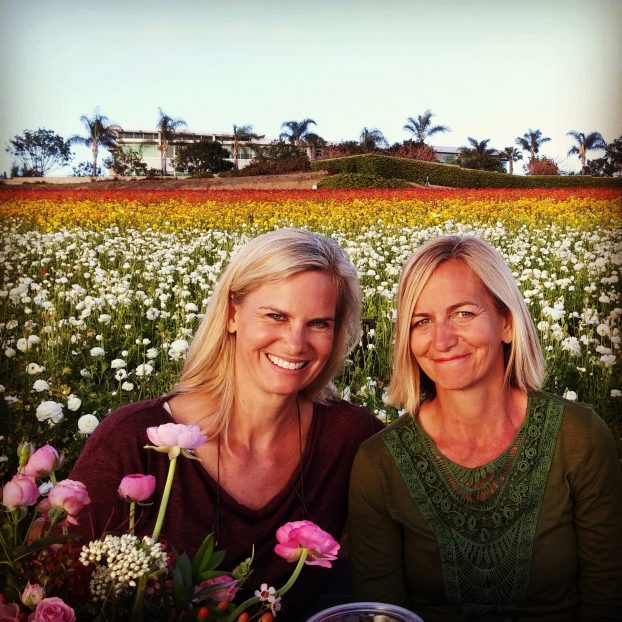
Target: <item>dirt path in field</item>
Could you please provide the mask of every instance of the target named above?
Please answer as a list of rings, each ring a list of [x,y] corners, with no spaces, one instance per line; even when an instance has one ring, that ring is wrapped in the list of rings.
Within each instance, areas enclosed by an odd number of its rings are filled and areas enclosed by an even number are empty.
[[[30,188],[55,190],[62,189],[86,189],[90,190],[129,189],[152,190],[180,189],[187,190],[234,190],[257,189],[310,189],[328,174],[324,171],[313,171],[265,176],[231,177],[200,179],[185,179],[173,178],[165,179],[105,180],[94,182],[88,181],[72,183],[60,183],[40,182],[19,184],[15,183],[1,183],[0,189],[7,190],[15,188]]]

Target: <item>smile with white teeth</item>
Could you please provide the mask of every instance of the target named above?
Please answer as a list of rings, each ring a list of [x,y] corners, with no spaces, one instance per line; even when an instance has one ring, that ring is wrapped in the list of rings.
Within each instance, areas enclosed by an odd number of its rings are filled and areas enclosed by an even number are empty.
[[[307,361],[295,362],[290,362],[270,354],[266,354],[267,358],[275,365],[284,369],[293,370],[297,370],[303,368],[307,363]]]

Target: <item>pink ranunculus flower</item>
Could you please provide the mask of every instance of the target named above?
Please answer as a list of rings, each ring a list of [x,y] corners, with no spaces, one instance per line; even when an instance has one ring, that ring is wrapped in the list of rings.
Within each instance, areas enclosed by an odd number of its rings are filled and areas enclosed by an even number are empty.
[[[0,603],[0,622],[19,622],[19,618],[20,612],[19,606],[15,603],[11,603],[7,604],[3,603]]]
[[[291,562],[299,560],[303,549],[308,549],[308,556],[304,564],[321,566],[328,568],[332,567],[331,561],[336,559],[340,546],[338,542],[329,534],[312,522],[307,520],[288,522],[277,530],[276,535],[278,542],[274,549],[275,553]]]
[[[31,454],[26,465],[22,468],[21,472],[26,475],[36,478],[42,477],[47,475],[59,468],[62,463],[64,457],[62,453],[59,455],[56,449],[50,445],[47,444]]]
[[[30,506],[34,505],[39,497],[39,490],[34,478],[27,475],[17,474],[10,481],[6,483],[2,491],[2,502],[8,510],[12,511],[21,506]]]
[[[45,591],[42,586],[37,583],[32,584],[29,582],[24,589],[21,594],[21,599],[23,604],[27,607],[31,609],[35,609],[38,604],[45,596]]]
[[[141,502],[146,500],[154,493],[156,482],[154,475],[133,474],[124,476],[121,482],[118,491],[120,497],[128,501]]]
[[[87,491],[86,486],[81,482],[67,479],[59,482],[49,490],[47,502],[43,507],[47,508],[52,507],[59,507],[67,513],[67,522],[74,525],[78,525],[77,515],[91,501]]]
[[[75,622],[76,618],[74,610],[61,599],[57,597],[51,597],[43,599],[39,602],[34,613],[29,615],[28,622]]]
[[[206,593],[205,596],[210,599],[220,603],[221,602],[227,603],[232,602],[238,590],[237,582],[230,576],[226,575],[222,575],[204,581],[195,587],[195,594],[200,592],[203,590],[212,586],[224,584],[223,587],[213,589]]]
[[[153,446],[148,445],[144,448],[151,448],[164,453],[168,453],[169,459],[175,458],[181,453],[187,457],[193,457],[189,451],[194,449],[202,444],[207,440],[206,436],[202,435],[199,426],[195,425],[188,425],[171,423],[167,423],[156,427],[151,427],[147,428],[147,435]]]

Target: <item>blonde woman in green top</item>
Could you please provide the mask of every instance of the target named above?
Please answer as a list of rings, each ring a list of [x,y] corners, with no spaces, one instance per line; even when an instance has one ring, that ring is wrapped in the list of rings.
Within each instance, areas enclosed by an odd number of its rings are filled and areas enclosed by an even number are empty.
[[[622,620],[622,477],[612,435],[602,420],[588,408],[539,391],[544,377],[544,362],[535,328],[509,268],[493,247],[476,238],[451,236],[427,242],[407,262],[399,284],[392,380],[389,389],[390,400],[408,411],[401,419],[362,444],[353,465],[350,488],[350,544],[355,595],[360,599],[392,603],[411,608],[427,622],[463,621],[542,620],[549,622]]]

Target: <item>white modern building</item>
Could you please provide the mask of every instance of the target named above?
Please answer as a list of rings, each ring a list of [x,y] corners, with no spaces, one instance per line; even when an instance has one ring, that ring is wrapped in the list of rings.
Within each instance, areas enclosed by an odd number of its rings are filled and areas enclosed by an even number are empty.
[[[205,139],[219,142],[229,154],[229,161],[233,162],[238,168],[242,168],[251,162],[255,154],[253,145],[267,145],[268,141],[264,140],[265,136],[247,141],[238,141],[238,155],[236,161],[232,159],[234,140],[233,133],[196,132],[177,130],[175,134],[174,144],[170,144],[167,150],[167,158],[166,167],[169,174],[174,174],[175,170],[173,164],[177,151],[183,143],[190,143]],[[160,135],[160,130],[148,130],[124,128],[118,134],[118,142],[124,149],[133,151],[140,156],[149,169],[161,170]]]

